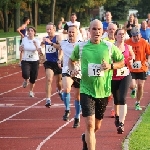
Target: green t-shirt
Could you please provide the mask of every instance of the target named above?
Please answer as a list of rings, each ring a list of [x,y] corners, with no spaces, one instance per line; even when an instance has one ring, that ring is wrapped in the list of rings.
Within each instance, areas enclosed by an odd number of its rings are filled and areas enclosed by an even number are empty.
[[[70,58],[74,61],[81,59],[81,71],[82,75],[80,85],[80,93],[83,93],[91,96],[95,98],[103,98],[107,97],[111,95],[111,84],[112,74],[113,74],[112,70],[104,71],[104,76],[89,76],[88,67],[89,64],[91,63],[98,64],[102,64],[103,59],[104,60],[111,64],[113,62],[111,61],[117,62],[122,61],[124,58],[121,52],[116,46],[111,43],[107,41],[108,44],[112,45],[111,48],[111,54],[108,47],[104,41],[100,42],[100,44],[93,44],[89,41],[85,42],[81,42],[80,45],[81,46],[78,45],[75,47]],[[83,50],[79,50],[79,47],[81,49]]]

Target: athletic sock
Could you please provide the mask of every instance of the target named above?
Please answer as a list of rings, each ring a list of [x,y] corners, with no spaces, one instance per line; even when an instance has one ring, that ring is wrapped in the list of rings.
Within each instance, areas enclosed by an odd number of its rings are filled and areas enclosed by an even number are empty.
[[[76,110],[75,118],[79,119],[80,118],[80,114],[81,108],[80,101],[76,100],[75,101],[75,112]]]
[[[65,107],[66,107],[65,110],[70,110],[70,93],[65,93],[64,91],[63,95],[63,99]]]

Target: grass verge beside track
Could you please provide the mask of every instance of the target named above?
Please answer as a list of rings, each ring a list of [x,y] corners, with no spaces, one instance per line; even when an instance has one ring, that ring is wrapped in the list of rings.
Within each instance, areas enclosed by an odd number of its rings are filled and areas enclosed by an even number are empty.
[[[144,113],[143,113],[142,117],[142,121],[140,123],[131,135],[129,139],[129,150],[150,150],[150,104]]]

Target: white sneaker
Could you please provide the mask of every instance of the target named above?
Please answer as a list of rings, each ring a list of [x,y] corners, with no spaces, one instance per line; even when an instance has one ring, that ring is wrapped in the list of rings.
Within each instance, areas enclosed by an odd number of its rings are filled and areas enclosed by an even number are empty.
[[[25,88],[26,88],[28,84],[28,83],[25,79],[22,85],[24,89]]]
[[[30,90],[29,95],[30,97],[34,97],[34,93],[31,91]]]

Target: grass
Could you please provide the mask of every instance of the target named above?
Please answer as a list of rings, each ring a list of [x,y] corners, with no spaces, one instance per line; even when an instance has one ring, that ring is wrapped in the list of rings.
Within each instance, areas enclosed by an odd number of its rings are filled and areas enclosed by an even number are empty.
[[[18,64],[19,62],[19,60],[16,60],[11,62],[5,63],[0,63],[0,67],[8,66]]]
[[[150,106],[149,106],[145,113],[142,116],[142,121],[138,126],[136,129],[131,135],[129,139],[129,150],[150,150]]]
[[[9,32],[5,32],[2,30],[0,30],[0,38],[4,38],[8,37],[19,36],[19,34],[18,33],[13,31],[13,28],[11,28],[10,27]],[[43,24],[40,24],[42,25],[38,25],[37,28],[37,33],[42,33],[46,32],[45,26],[47,25]],[[127,21],[123,20],[117,21],[119,24],[123,24]],[[138,20],[140,24],[142,20],[145,20],[143,19],[138,19]]]
[[[4,38],[8,37],[19,36],[18,32],[14,32],[12,27],[11,29],[10,27],[9,32],[4,32],[1,28],[0,33],[0,38]],[[42,33],[46,32],[45,26],[47,25],[41,24],[43,25],[38,25],[37,29],[37,33]]]

